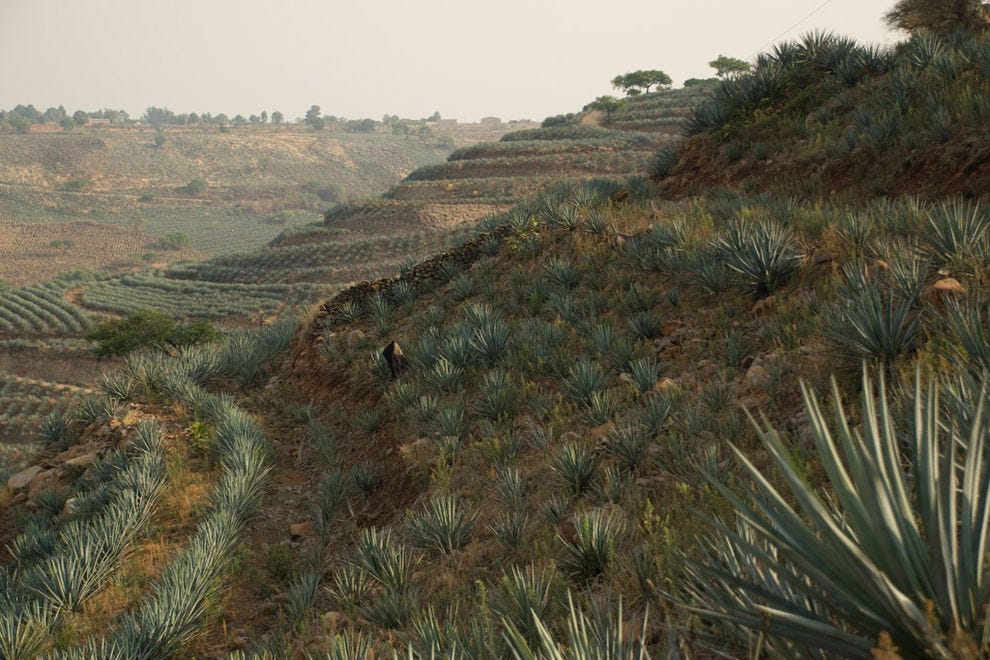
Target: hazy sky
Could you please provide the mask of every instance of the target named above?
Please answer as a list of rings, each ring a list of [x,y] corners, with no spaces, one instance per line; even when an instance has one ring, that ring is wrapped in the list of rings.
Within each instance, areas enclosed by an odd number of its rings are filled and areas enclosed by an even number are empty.
[[[613,93],[608,82],[617,74],[642,68],[667,70],[678,86],[686,78],[711,76],[707,63],[721,53],[748,60],[775,40],[793,38],[819,27],[870,42],[888,42],[898,38],[883,27],[881,17],[894,0],[383,0],[22,0],[0,0],[0,109],[31,103],[40,109],[62,104],[70,111],[121,108],[138,118],[148,106],[165,106],[176,112],[203,112],[250,115],[281,110],[288,119],[300,116],[315,103],[326,113],[351,118],[379,118],[388,113],[417,119],[439,111],[444,117],[472,121],[488,115],[539,120],[549,115],[576,111],[599,95]]]

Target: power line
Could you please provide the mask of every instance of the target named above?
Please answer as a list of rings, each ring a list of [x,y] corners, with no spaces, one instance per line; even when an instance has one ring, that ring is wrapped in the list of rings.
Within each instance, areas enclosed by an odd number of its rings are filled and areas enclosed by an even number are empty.
[[[775,41],[784,36],[816,14],[832,2],[832,0],[826,0],[824,2],[808,14],[779,34],[774,37],[757,51],[751,54],[749,59],[753,59],[757,55],[775,42]]]

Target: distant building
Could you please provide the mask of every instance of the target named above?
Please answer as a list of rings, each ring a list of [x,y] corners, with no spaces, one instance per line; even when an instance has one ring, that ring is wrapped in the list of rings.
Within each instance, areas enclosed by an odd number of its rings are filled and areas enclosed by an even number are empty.
[[[492,126],[497,126],[502,124],[500,117],[485,117],[480,120],[481,125]]]

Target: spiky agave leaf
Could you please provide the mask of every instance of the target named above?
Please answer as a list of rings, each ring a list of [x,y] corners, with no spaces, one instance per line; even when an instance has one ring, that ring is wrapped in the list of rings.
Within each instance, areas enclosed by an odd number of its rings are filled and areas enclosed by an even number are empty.
[[[805,652],[865,656],[884,632],[903,654],[930,657],[956,657],[949,643],[985,649],[988,632],[985,612],[990,600],[990,583],[984,560],[990,540],[990,457],[987,453],[988,428],[983,410],[988,385],[982,383],[970,417],[955,415],[953,424],[941,419],[940,386],[931,381],[924,387],[919,371],[902,430],[894,423],[882,374],[876,399],[870,373],[864,369],[862,406],[863,429],[851,429],[834,384],[835,430],[830,426],[816,396],[803,385],[803,397],[815,444],[834,496],[826,503],[801,474],[776,431],[768,425],[754,423],[789,492],[782,493],[737,449],[736,455],[752,482],[741,495],[712,480],[736,507],[738,528],[724,521],[715,524],[720,538],[712,542],[707,558],[691,562],[691,590],[699,613],[739,629],[769,633],[784,649],[790,644]],[[899,451],[903,441],[908,446],[910,468]]]

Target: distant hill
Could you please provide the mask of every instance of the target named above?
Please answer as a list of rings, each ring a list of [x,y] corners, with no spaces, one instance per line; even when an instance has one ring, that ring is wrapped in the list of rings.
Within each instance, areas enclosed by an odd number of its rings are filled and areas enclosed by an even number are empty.
[[[226,129],[170,127],[159,133],[150,127],[87,127],[65,132],[0,133],[0,264],[19,253],[23,247],[4,235],[12,225],[58,225],[81,222],[114,225],[147,235],[146,246],[121,248],[119,258],[126,259],[133,254],[165,253],[154,239],[178,237],[199,254],[211,255],[260,246],[287,227],[314,221],[328,204],[379,194],[417,167],[439,162],[456,147],[500,137],[512,124],[448,125],[424,135],[316,131],[300,126],[246,126]],[[17,283],[33,280],[35,276],[19,267],[15,273],[0,267],[0,280]],[[105,265],[105,261],[88,261],[80,254],[73,267]],[[53,229],[52,240],[62,240],[64,231]],[[50,242],[43,235],[31,250]],[[155,145],[159,134],[165,141]],[[54,274],[46,269],[41,276]]]

